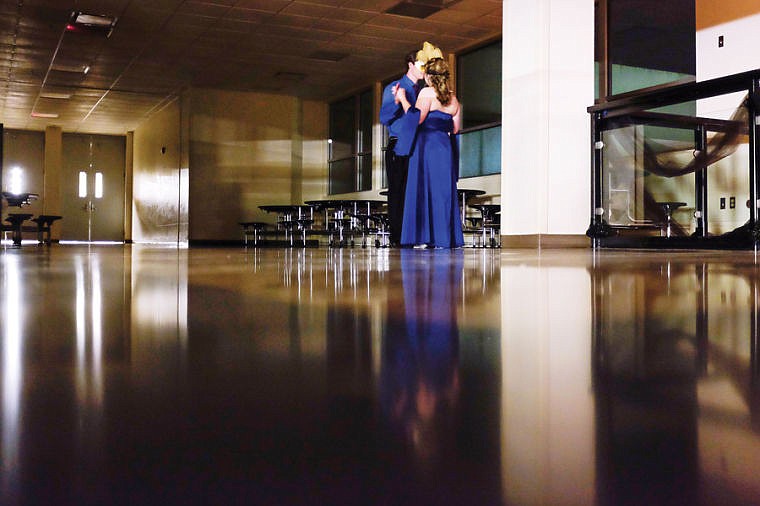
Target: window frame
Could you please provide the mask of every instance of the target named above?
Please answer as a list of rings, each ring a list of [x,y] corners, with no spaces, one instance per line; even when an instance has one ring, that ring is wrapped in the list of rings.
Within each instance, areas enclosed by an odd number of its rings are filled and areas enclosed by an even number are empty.
[[[337,195],[372,190],[372,159],[374,112],[374,94],[371,87],[329,103],[328,180],[327,195]],[[352,129],[350,154],[343,156],[335,156],[334,138],[337,132],[333,130],[335,123],[336,106],[351,102]],[[348,177],[344,180],[334,174],[334,169],[347,162],[351,173],[350,187]]]
[[[462,63],[462,58],[477,52],[494,46],[498,44],[503,52],[503,39],[500,38],[495,40],[491,40],[470,49],[460,54],[456,55],[457,75],[456,74],[458,90],[466,78],[466,74]],[[494,128],[501,128],[503,122],[501,116],[501,95],[499,90],[499,121],[487,121],[461,128],[458,135],[460,144],[460,153],[462,150],[462,142],[468,134],[473,134]],[[474,177],[480,177],[501,174],[501,165],[500,163],[497,171],[492,171],[484,170],[482,157],[480,160],[480,165],[475,174],[463,174],[462,165],[462,157],[460,156],[459,178],[464,179]],[[466,124],[467,105],[465,96],[464,99],[457,90],[460,100],[462,100],[463,114],[463,125]],[[498,66],[500,74],[499,83],[503,78],[501,71],[501,60]],[[501,142],[499,139],[499,150],[501,150]],[[484,73],[490,70],[483,68]],[[474,81],[478,80],[476,75]]]

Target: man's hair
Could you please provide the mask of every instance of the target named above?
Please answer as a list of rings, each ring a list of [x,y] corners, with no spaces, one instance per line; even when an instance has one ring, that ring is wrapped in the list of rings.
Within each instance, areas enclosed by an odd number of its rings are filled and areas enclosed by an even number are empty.
[[[405,59],[405,67],[408,68],[408,64],[410,63],[414,64],[416,61],[417,50],[413,50],[406,54]]]

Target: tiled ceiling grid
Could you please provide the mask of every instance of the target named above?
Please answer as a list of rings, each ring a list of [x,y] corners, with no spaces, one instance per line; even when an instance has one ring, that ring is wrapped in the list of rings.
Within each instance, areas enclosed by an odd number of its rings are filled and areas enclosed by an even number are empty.
[[[0,0],[0,119],[6,128],[41,130],[48,125],[58,125],[68,132],[122,134],[136,127],[153,112],[175,99],[186,87],[208,87],[246,91],[263,91],[327,100],[399,73],[403,68],[403,54],[429,39],[447,52],[457,52],[499,36],[502,24],[502,0],[407,0],[401,7],[441,9],[423,19],[385,12],[398,7],[400,0]],[[110,34],[66,29],[74,11],[117,19]]]

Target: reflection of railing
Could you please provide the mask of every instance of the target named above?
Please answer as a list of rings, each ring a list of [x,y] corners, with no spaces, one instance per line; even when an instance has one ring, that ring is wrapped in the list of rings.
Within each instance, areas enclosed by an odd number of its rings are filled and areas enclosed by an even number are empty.
[[[592,177],[591,182],[591,221],[587,234],[594,239],[594,246],[647,246],[658,245],[694,247],[748,247],[753,245],[758,234],[758,205],[750,206],[750,218],[748,223],[718,238],[710,236],[707,229],[708,217],[708,188],[705,170],[707,166],[733,153],[737,143],[746,136],[749,144],[749,202],[757,202],[760,194],[760,178],[757,163],[759,159],[756,120],[760,106],[760,69],[706,81],[681,83],[658,86],[614,97],[607,101],[587,108],[591,118]],[[657,151],[640,147],[633,158],[640,157],[649,173],[667,177],[694,173],[694,216],[696,220],[696,231],[689,237],[664,237],[654,241],[649,237],[621,240],[617,230],[609,222],[610,211],[605,200],[605,186],[611,187],[605,180],[605,132],[624,127],[646,125],[693,131],[693,158],[680,167],[673,163],[666,165],[660,164]],[[731,120],[685,116],[650,111],[672,105],[744,91],[750,98],[743,102]],[[708,132],[713,133],[712,139],[708,137]]]

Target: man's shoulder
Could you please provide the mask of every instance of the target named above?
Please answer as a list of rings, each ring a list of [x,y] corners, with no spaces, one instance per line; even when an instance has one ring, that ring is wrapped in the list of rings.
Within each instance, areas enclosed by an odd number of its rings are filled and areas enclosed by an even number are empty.
[[[397,79],[388,83],[384,88],[385,90],[389,90],[390,89],[397,84],[401,82],[401,78]]]

